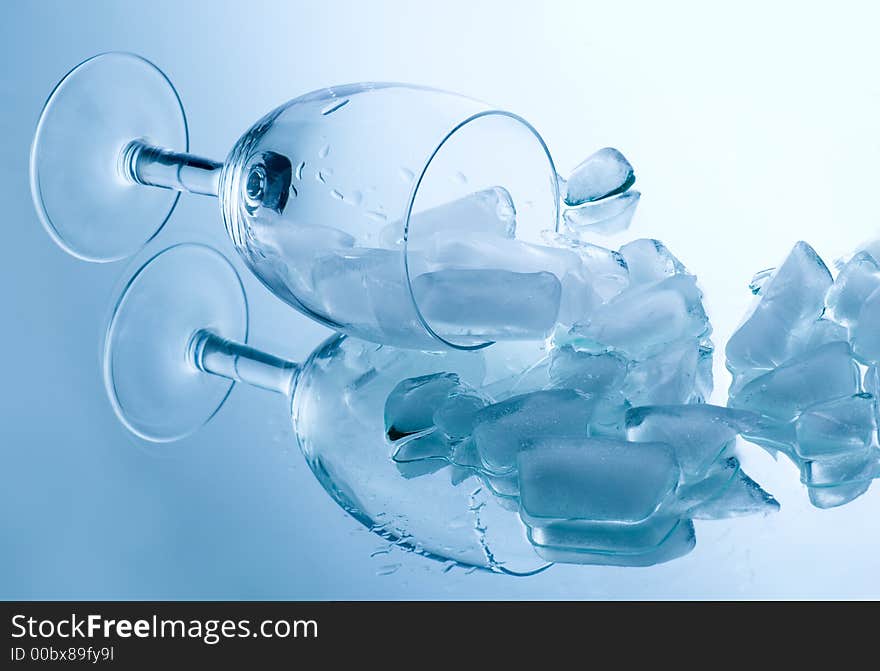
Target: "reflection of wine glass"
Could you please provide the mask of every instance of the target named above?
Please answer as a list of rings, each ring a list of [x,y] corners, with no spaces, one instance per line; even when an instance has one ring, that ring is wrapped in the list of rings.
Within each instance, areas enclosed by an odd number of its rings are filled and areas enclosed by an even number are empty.
[[[322,343],[301,366],[243,345],[247,335],[247,302],[237,273],[221,255],[206,246],[187,244],[173,247],[152,258],[128,281],[111,317],[105,341],[105,384],[117,415],[130,430],[148,440],[167,443],[192,433],[215,414],[237,380],[288,396],[294,433],[311,470],[335,501],[358,520],[390,540],[434,557],[508,573],[529,574],[548,566],[534,551],[518,515],[473,478],[452,485],[448,469],[407,479],[392,458],[393,447],[386,441],[383,411],[388,394],[403,378],[453,370],[464,380],[479,381],[485,371],[483,354],[449,351],[434,354],[391,348],[337,335]]]
[[[293,307],[331,327],[372,341],[408,347],[478,348],[496,339],[541,337],[552,327],[559,298],[559,283],[544,259],[504,253],[487,241],[536,243],[544,229],[556,229],[559,205],[556,172],[546,147],[533,127],[519,117],[457,94],[401,84],[355,84],[312,92],[286,103],[259,120],[238,140],[223,163],[188,154],[188,131],[181,104],[169,80],[152,64],[131,54],[109,53],[91,58],[72,70],[51,93],[38,124],[31,155],[31,182],[35,205],[47,230],[66,251],[86,260],[109,261],[132,255],[162,227],[182,191],[217,196],[228,235],[250,268],[269,289]],[[467,260],[454,244],[475,234],[481,244],[467,244]]]

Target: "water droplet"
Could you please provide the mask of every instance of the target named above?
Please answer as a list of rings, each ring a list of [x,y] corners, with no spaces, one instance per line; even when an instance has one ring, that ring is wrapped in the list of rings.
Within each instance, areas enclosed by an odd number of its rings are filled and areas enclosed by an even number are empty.
[[[297,167],[295,172],[295,176],[297,180],[302,180],[302,177],[303,171],[306,165],[305,161],[302,161]]]
[[[327,116],[335,112],[345,106],[349,101],[348,97],[347,99],[337,100],[332,102],[322,110],[321,115]]]
[[[456,172],[452,180],[460,184],[467,184],[468,180],[467,176],[461,172]]]
[[[326,184],[326,179],[325,175],[322,171],[318,171],[316,174],[316,178],[320,183],[325,184]]]
[[[322,159],[326,158],[329,154],[330,150],[330,146],[331,145],[327,144],[320,149],[318,153],[318,157]]]
[[[378,222],[387,222],[387,216],[383,213],[371,210],[366,212],[366,215],[371,219]]]
[[[343,194],[339,191],[335,189],[332,189],[330,193],[331,196],[338,200],[344,200],[344,198]]]
[[[408,184],[414,180],[415,176],[413,172],[407,168],[401,166],[399,173],[404,182]]]
[[[361,205],[363,200],[363,195],[361,191],[355,190],[350,195],[348,200],[354,205],[357,206]]]

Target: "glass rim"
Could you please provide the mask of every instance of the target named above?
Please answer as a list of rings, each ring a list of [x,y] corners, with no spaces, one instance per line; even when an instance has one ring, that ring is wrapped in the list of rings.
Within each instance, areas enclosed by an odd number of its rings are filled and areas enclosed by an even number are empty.
[[[405,278],[410,299],[420,324],[431,337],[456,350],[478,350],[492,345],[496,341],[487,341],[471,345],[465,345],[451,341],[434,330],[423,314],[414,294],[410,272],[408,244],[410,221],[414,204],[423,180],[433,161],[447,143],[462,129],[469,124],[486,117],[496,116],[513,120],[529,131],[537,141],[547,159],[555,193],[554,202],[553,230],[558,232],[560,207],[559,200],[559,185],[554,161],[545,141],[535,127],[522,116],[502,109],[490,108],[471,114],[459,122],[442,137],[430,154],[421,168],[410,192],[404,219],[403,262]]]

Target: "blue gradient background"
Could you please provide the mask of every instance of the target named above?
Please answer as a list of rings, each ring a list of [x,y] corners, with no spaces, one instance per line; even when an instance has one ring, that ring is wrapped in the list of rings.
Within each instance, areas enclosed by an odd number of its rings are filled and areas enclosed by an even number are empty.
[[[292,440],[282,398],[239,387],[213,422],[195,436],[157,454],[119,426],[104,395],[97,357],[106,311],[126,264],[86,265],[57,250],[37,222],[28,193],[27,161],[31,137],[42,103],[56,80],[80,60],[104,50],[134,50],[164,68],[179,90],[188,115],[193,151],[221,158],[245,127],[285,99],[327,85],[363,80],[401,80],[456,90],[519,112],[542,131],[563,173],[600,145],[617,145],[633,161],[644,196],[632,233],[663,238],[700,278],[721,347],[750,303],[746,284],[753,271],[775,264],[797,238],[809,240],[829,260],[874,233],[879,225],[874,196],[880,155],[877,15],[842,1],[823,11],[804,3],[711,3],[465,2],[6,2],[0,30],[0,185],[4,235],[1,253],[3,384],[0,394],[0,598],[224,598],[228,599],[523,598],[880,597],[878,576],[880,499],[878,487],[845,508],[823,512],[810,507],[792,466],[744,445],[746,469],[780,499],[784,510],[771,518],[697,524],[697,550],[682,560],[646,570],[560,566],[529,580],[440,569],[427,560],[401,553],[371,558],[382,543],[339,510],[314,480]],[[294,358],[304,357],[328,332],[285,307],[243,272],[251,298],[253,343]],[[186,196],[148,254],[180,239],[203,241],[231,253],[213,200]],[[728,378],[718,360],[716,402],[723,402]],[[392,575],[379,575],[387,564],[401,564]]]

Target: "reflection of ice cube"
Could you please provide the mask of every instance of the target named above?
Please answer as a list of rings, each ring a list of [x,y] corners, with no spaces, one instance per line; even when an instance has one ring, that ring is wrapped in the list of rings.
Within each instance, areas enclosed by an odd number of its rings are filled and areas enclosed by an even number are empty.
[[[578,207],[565,209],[563,213],[563,219],[569,232],[576,237],[585,234],[594,233],[604,235],[612,235],[627,230],[630,225],[641,195],[639,191],[631,190],[597,202],[584,204]]]
[[[627,371],[628,361],[615,353],[592,354],[585,352],[578,352],[568,345],[552,350],[549,372],[550,378],[555,388],[569,388],[598,397],[606,397],[620,388]]]
[[[690,400],[694,393],[700,356],[700,347],[696,340],[690,340],[679,344],[675,344],[644,360],[633,364],[627,376],[623,391],[625,396],[633,406],[686,403]]]
[[[691,520],[679,520],[674,528],[656,548],[633,552],[596,552],[568,547],[553,547],[534,544],[536,552],[547,561],[577,564],[602,565],[629,567],[645,567],[667,562],[685,555],[695,547],[696,541],[694,526]]]
[[[808,487],[808,492],[811,503],[818,508],[826,509],[836,507],[847,504],[865,493],[871,485],[871,481],[858,481],[854,482],[849,482],[833,486],[823,487]]]
[[[687,405],[662,405],[630,408],[626,414],[627,437],[630,441],[666,443],[672,447],[686,479],[693,479],[704,474],[709,467],[721,456],[742,429],[755,423],[757,419],[751,413],[705,404]]]
[[[409,434],[421,432],[434,426],[434,414],[452,394],[463,389],[458,374],[444,372],[406,379],[399,382],[386,399],[384,414],[385,428],[389,439],[393,441]]]
[[[620,253],[628,267],[631,284],[644,284],[656,282],[676,274],[685,273],[686,270],[679,260],[674,256],[662,242],[654,239],[639,239],[623,245],[620,249]]]
[[[481,233],[500,238],[514,238],[516,225],[514,204],[508,191],[500,186],[473,193],[454,201],[412,214],[410,219],[407,240],[410,248],[422,248],[430,242],[433,236]],[[394,221],[385,226],[380,234],[380,242],[383,247],[393,248],[403,244],[404,226],[402,221]]]
[[[874,412],[874,398],[869,394],[857,394],[855,395],[824,402],[808,407],[797,419],[795,425],[797,454],[804,459],[820,459],[825,456],[840,455],[851,452],[864,452],[870,445],[876,430]]]
[[[778,511],[780,507],[774,497],[765,491],[741,469],[737,460],[732,458],[723,465],[731,473],[725,484],[716,492],[698,504],[688,514],[694,519],[704,519],[711,520],[758,514],[767,514]]]
[[[844,342],[833,342],[793,358],[769,372],[756,378],[743,387],[730,401],[731,407],[753,411],[784,422],[794,419],[798,414],[810,406],[820,402],[855,394],[860,391],[860,370],[851,356],[849,345]]]
[[[632,166],[616,148],[606,147],[595,152],[575,168],[565,182],[564,200],[567,205],[574,206],[591,201],[595,201],[625,191],[636,181]]]
[[[735,372],[748,372],[750,377],[754,376],[753,372],[769,370],[789,359],[793,355],[791,334],[799,328],[819,318],[823,312],[825,295],[832,283],[830,272],[814,250],[804,242],[798,242],[771,278],[763,284],[760,295],[751,312],[729,340],[726,349],[728,367]]]
[[[636,443],[611,439],[547,437],[534,442],[530,449],[519,453],[517,463],[520,482],[521,516],[532,527],[555,520],[611,521],[632,523],[644,521],[656,512],[673,492],[679,480],[679,468],[671,448],[662,443]]]
[[[880,476],[880,451],[874,447],[859,453],[851,453],[833,457],[825,457],[820,460],[806,461],[801,466],[801,481],[808,486],[818,488],[835,486],[847,483],[862,482],[869,482],[874,478]]]
[[[655,515],[643,522],[632,524],[609,522],[559,521],[529,528],[529,540],[535,545],[551,548],[621,554],[644,553],[659,547],[680,523],[676,517]]]
[[[586,438],[588,425],[594,405],[592,401],[570,389],[540,391],[513,397],[503,402],[490,405],[478,412],[473,437],[483,465],[490,473],[501,474],[509,472],[515,467],[517,454],[522,450],[529,448],[534,441],[550,436],[570,436]]]
[[[554,327],[559,310],[561,286],[556,276],[549,272],[527,273],[512,272],[505,270],[441,270],[417,276],[413,282],[413,294],[424,318],[435,332],[448,339],[472,338],[480,341],[510,339],[536,339],[545,337]]]

